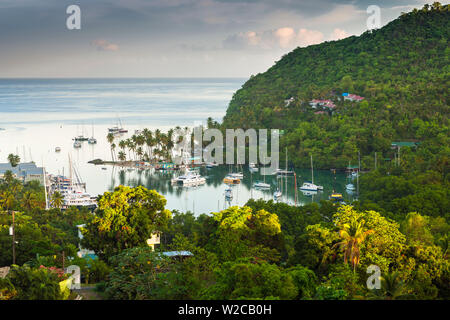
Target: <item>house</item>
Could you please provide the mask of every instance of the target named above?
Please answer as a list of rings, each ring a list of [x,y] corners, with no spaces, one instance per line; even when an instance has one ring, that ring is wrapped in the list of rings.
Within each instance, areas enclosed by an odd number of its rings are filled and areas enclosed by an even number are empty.
[[[347,93],[343,93],[342,95],[344,99],[344,101],[354,101],[359,102],[365,99],[364,98],[364,97],[359,96],[354,94]]]
[[[153,251],[154,249],[156,244],[160,244],[160,232],[157,231],[157,232],[151,234],[151,237],[146,241],[148,246],[152,248]]]
[[[29,162],[27,163],[19,163],[16,167],[12,167],[10,163],[0,163],[0,178],[2,178],[6,171],[11,171],[16,179],[22,180],[23,183],[26,183],[30,181],[39,181],[41,185],[44,185],[45,179],[45,169],[42,167],[37,167],[34,162]]]
[[[288,107],[294,100],[295,102],[295,98],[293,97],[290,98],[286,100],[284,100],[285,106],[286,107]]]
[[[314,112],[314,114],[326,114],[326,112],[324,111],[318,111]]]
[[[402,147],[416,147],[420,144],[419,142],[409,141],[395,141],[391,143],[391,149],[399,149]]]
[[[336,105],[330,100],[319,100],[315,99],[311,101],[309,103],[312,108],[315,109],[320,106],[321,107],[327,108],[331,110],[332,109],[336,108]]]

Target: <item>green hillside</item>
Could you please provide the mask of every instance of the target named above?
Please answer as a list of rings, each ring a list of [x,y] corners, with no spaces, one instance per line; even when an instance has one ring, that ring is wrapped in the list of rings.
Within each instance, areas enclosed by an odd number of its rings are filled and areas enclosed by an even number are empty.
[[[296,166],[309,166],[309,154],[313,153],[315,165],[320,168],[334,168],[345,167],[350,162],[356,165],[358,149],[361,153],[363,167],[370,169],[374,162],[374,152],[381,159],[392,158],[391,141],[420,141],[418,155],[424,147],[422,158],[425,169],[449,157],[448,120],[449,63],[450,51],[449,47],[450,17],[449,6],[436,3],[431,6],[426,5],[423,9],[404,14],[381,29],[366,32],[358,37],[354,36],[344,39],[296,49],[282,57],[277,63],[265,72],[252,77],[233,95],[222,126],[229,128],[277,128],[286,130],[281,142],[283,151],[288,146],[289,157]],[[308,103],[313,99],[330,99],[336,106],[332,113],[325,107],[322,114],[315,114],[320,109],[313,109]],[[355,94],[366,98],[361,102],[343,101],[343,92]],[[295,100],[287,105],[284,101],[292,96]]]

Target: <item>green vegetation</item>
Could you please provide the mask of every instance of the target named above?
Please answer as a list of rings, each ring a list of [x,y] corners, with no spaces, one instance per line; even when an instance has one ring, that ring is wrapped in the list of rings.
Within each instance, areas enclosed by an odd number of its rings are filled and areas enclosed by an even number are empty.
[[[67,299],[67,295],[56,289],[59,279],[55,270],[69,263],[80,265],[84,282],[96,283],[102,297],[109,299],[308,299],[325,300],[380,299],[450,299],[450,265],[448,252],[449,226],[449,149],[447,92],[448,84],[448,7],[435,4],[402,16],[383,28],[355,37],[294,50],[265,73],[253,77],[233,97],[223,125],[208,119],[208,127],[278,127],[286,131],[282,139],[294,164],[309,166],[309,154],[313,153],[318,167],[345,167],[361,151],[363,168],[371,171],[361,175],[361,193],[358,202],[343,206],[327,201],[297,207],[271,201],[249,200],[246,205],[195,217],[191,212],[167,211],[165,198],[153,190],[120,186],[100,197],[95,214],[77,210],[43,209],[42,190],[33,183],[23,185],[8,172],[0,183],[0,265],[11,265],[11,238],[8,232],[13,211],[16,217],[17,263],[5,279],[0,279],[0,299]],[[148,131],[126,142],[119,142],[119,159],[126,157],[138,159],[167,159],[171,139],[148,140],[140,139],[154,135]],[[338,106],[333,114],[316,115],[307,103],[314,98],[331,98]],[[82,246],[95,251],[99,259],[77,258],[77,224],[84,224]],[[380,289],[367,289],[368,266],[377,265],[381,272]],[[345,91],[365,96],[366,100],[359,103],[343,102],[338,96]],[[420,145],[393,150],[390,143],[408,139],[420,140]],[[161,232],[161,243],[153,250],[146,242],[156,231]],[[189,251],[192,255],[163,255],[167,251]],[[110,137],[112,159],[116,158],[114,136]],[[292,96],[296,98],[287,108],[284,100]],[[51,199],[57,208],[59,195]],[[378,153],[378,162],[374,161],[374,152]]]
[[[309,167],[309,154],[313,155],[316,168],[344,168],[351,160],[355,165],[357,158],[357,150],[361,151],[363,168],[373,169],[375,151],[380,160],[393,157],[391,150],[391,141],[418,140],[422,142],[416,151],[421,154],[421,168],[435,168],[446,162],[449,154],[448,121],[448,82],[450,50],[448,44],[450,25],[449,6],[436,4],[401,16],[381,29],[366,32],[358,37],[354,36],[344,39],[296,49],[282,57],[277,63],[265,72],[252,77],[234,95],[229,105],[223,124],[224,128],[281,128],[286,132],[281,141],[281,151],[288,147],[289,157],[296,166]],[[316,115],[308,103],[313,99],[331,99],[337,106],[333,114]],[[348,91],[366,98],[362,103],[343,101],[341,94]],[[294,96],[295,100],[286,107],[284,100]]]
[[[111,157],[114,162],[116,158],[120,161],[133,160],[155,162],[162,160],[171,161],[171,151],[175,144],[174,137],[175,129],[181,129],[179,126],[174,129],[169,129],[167,133],[163,133],[158,128],[154,132],[147,128],[143,129],[141,133],[135,134],[127,139],[119,140],[117,144],[115,143],[116,137],[111,133],[107,134],[107,139],[111,146]],[[120,151],[117,153],[116,148],[119,147]]]

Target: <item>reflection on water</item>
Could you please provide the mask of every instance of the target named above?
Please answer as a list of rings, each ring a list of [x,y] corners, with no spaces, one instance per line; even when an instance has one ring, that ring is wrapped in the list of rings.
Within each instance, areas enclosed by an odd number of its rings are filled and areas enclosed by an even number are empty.
[[[171,184],[171,179],[181,173],[170,171],[143,170],[127,168],[109,167],[111,178],[107,189],[111,191],[118,185],[136,186],[141,185],[154,190],[164,195],[168,201],[168,208],[183,211],[191,211],[197,214],[221,210],[233,205],[243,205],[251,198],[257,199],[272,200],[274,192],[278,189],[282,192],[282,197],[277,201],[291,204],[295,204],[295,176],[282,177],[272,176],[265,176],[265,182],[271,185],[271,189],[259,190],[252,187],[253,183],[258,180],[263,181],[264,177],[258,173],[251,173],[246,167],[240,184],[231,185],[232,197],[230,201],[224,196],[227,185],[223,183],[223,179],[229,172],[229,168],[225,166],[211,168],[200,168],[200,174],[206,178],[206,184],[198,187],[179,187]],[[351,201],[355,199],[355,194],[348,193],[344,187],[349,182],[344,173],[333,173],[327,170],[316,170],[314,179],[315,183],[323,186],[324,190],[319,192],[303,191],[298,189],[304,181],[310,180],[310,169],[305,169],[296,169],[297,179],[297,204],[301,205],[322,200],[327,200],[329,196],[334,190],[343,194],[345,200]]]
[[[251,187],[256,180],[265,180],[258,173],[252,174],[246,169],[241,184],[232,186],[232,200],[225,201],[225,185],[222,181],[229,170],[227,165],[210,169],[201,168],[200,173],[207,178],[207,184],[194,188],[179,188],[170,184],[173,173],[137,170],[108,166],[95,166],[87,163],[94,159],[111,160],[111,148],[106,138],[108,127],[116,124],[119,116],[125,128],[130,131],[121,138],[127,139],[138,129],[148,128],[152,130],[158,129],[165,131],[178,125],[182,127],[195,125],[195,121],[203,121],[210,116],[217,120],[221,119],[233,94],[243,83],[244,79],[75,79],[49,80],[42,79],[26,80],[10,80],[0,79],[0,127],[6,130],[0,130],[0,162],[6,162],[8,153],[20,154],[22,161],[35,161],[37,165],[45,167],[48,173],[69,175],[69,155],[86,185],[88,193],[95,196],[120,185],[136,186],[140,185],[156,190],[167,198],[167,209],[189,210],[197,214],[221,210],[231,205],[244,205],[250,198],[270,200],[278,187],[283,193],[279,201],[294,204],[295,197],[294,177],[281,180],[274,176],[266,176],[265,181],[272,186],[270,190],[257,190]],[[333,189],[342,193],[347,200],[352,200],[353,196],[345,191],[346,178],[344,174],[337,172],[335,180],[332,172],[316,170],[314,183],[324,186],[324,191],[315,194],[298,191],[298,205],[327,199]],[[82,134],[89,136],[94,135],[98,143],[93,146],[84,141],[80,149],[73,149],[73,137]],[[298,187],[311,178],[310,169],[296,170]],[[56,147],[62,148],[60,152],[55,152]]]

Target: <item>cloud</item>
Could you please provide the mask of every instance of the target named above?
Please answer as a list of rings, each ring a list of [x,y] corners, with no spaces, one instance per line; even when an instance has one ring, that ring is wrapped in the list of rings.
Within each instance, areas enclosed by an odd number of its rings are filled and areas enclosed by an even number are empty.
[[[314,30],[310,30],[302,28],[303,29],[300,29],[297,35],[297,42],[299,46],[304,47],[311,45],[320,43],[324,41],[324,36],[322,32]]]
[[[303,28],[297,31],[296,31],[291,27],[284,27],[272,30],[257,31],[251,31],[243,32],[229,36],[223,42],[223,48],[233,50],[244,50],[248,49],[267,50],[288,49],[292,49],[298,46],[302,47],[314,44],[317,44],[324,41],[324,36],[322,32]]]
[[[351,35],[344,30],[337,28],[335,28],[330,37],[330,40],[338,40],[346,38],[350,36]]]
[[[103,51],[117,51],[119,50],[119,46],[117,44],[111,43],[105,40],[101,39],[97,40],[92,41],[92,43],[98,50]]]

